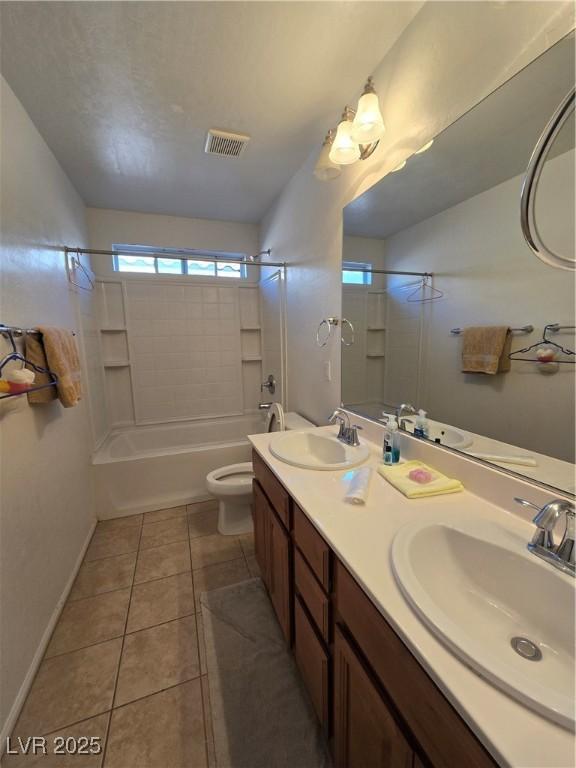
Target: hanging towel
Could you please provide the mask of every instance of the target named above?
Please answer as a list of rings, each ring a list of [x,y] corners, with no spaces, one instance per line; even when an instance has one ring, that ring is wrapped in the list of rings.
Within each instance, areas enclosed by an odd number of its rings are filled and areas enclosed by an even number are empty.
[[[66,329],[42,326],[36,329],[42,333],[42,340],[49,369],[58,377],[58,382],[56,387],[59,399],[64,407],[74,407],[82,397],[80,361],[76,343],[73,333]]]
[[[462,360],[462,372],[490,374],[502,373],[510,370],[510,361],[508,357],[510,350],[511,340],[510,329],[505,326],[479,326],[465,328],[463,335]]]
[[[25,337],[25,356],[29,362],[37,366],[47,369],[48,365],[44,348],[41,338],[38,334],[27,334]],[[51,402],[57,399],[56,387],[53,386],[28,393],[27,397],[30,405],[42,404]],[[52,380],[49,374],[37,372],[30,366],[25,366],[30,370],[35,372],[34,386],[40,386],[48,385]]]
[[[419,461],[409,461],[389,467],[382,464],[378,468],[378,473],[408,498],[421,498],[458,492],[464,489],[462,482],[447,477]],[[415,469],[422,469],[429,473],[432,479],[428,483],[422,484],[410,479],[407,475]]]

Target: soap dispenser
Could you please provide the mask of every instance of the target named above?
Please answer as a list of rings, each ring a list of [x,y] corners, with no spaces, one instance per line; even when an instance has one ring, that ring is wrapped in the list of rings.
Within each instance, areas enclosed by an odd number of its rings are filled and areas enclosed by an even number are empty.
[[[398,463],[400,459],[400,452],[398,430],[398,424],[395,416],[391,415],[388,418],[384,434],[383,447],[383,462],[388,465]]]
[[[415,421],[414,431],[413,432],[414,436],[422,438],[428,438],[429,434],[429,427],[426,410],[420,409],[416,418]]]

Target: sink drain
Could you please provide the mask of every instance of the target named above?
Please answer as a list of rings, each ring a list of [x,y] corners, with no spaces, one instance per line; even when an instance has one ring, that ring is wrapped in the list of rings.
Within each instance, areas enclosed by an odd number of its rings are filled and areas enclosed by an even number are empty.
[[[524,658],[531,661],[540,661],[542,658],[542,654],[537,645],[527,638],[518,636],[511,638],[511,645],[515,652]]]

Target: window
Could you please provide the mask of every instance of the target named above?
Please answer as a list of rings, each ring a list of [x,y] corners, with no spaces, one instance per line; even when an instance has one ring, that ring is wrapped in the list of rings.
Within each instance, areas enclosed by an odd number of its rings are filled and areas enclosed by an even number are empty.
[[[371,285],[372,281],[372,275],[371,270],[373,266],[369,263],[365,263],[346,261],[343,262],[342,279],[342,284]]]
[[[241,279],[246,277],[246,265],[240,262],[244,258],[242,254],[196,251],[164,248],[160,249],[143,246],[124,245],[114,244],[113,250],[122,251],[113,257],[113,271],[145,274],[180,275],[187,275],[197,277],[223,277]],[[215,262],[205,260],[201,257],[206,257],[219,260]],[[165,256],[149,255],[145,253],[166,254]],[[192,258],[182,258],[188,255]],[[176,253],[179,258],[175,258]]]

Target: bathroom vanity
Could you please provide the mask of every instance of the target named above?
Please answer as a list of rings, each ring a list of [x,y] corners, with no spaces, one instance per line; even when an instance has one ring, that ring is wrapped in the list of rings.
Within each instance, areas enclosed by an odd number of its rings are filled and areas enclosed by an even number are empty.
[[[389,555],[392,533],[424,510],[446,508],[449,515],[460,507],[477,514],[482,501],[468,492],[414,503],[406,500],[377,476],[372,479],[371,504],[361,508],[343,503],[344,480],[341,472],[311,472],[280,463],[269,450],[270,435],[252,436],[254,471],[254,519],[256,556],[284,637],[292,652],[315,711],[330,745],[337,768],[425,768],[471,768],[502,765],[571,766],[573,735],[507,697],[469,669],[432,636],[407,605],[392,574]],[[541,753],[532,746],[541,739],[551,739]],[[526,522],[518,520],[521,529],[529,530]],[[548,753],[551,762],[543,762],[542,755]],[[377,456],[369,460],[375,466]]]

